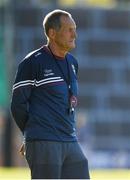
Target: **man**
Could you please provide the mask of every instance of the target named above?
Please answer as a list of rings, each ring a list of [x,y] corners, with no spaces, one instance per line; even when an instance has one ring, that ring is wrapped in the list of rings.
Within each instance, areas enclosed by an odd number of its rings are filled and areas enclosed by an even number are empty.
[[[31,175],[32,179],[89,179],[88,163],[78,143],[75,130],[75,108],[77,104],[77,77],[78,65],[76,59],[68,52],[75,47],[76,31],[76,25],[72,17],[68,12],[60,10],[55,10],[46,15],[43,22],[44,31],[47,38],[47,44],[26,56],[22,62],[20,63],[13,88],[13,93],[11,107],[12,114],[25,139],[25,153],[27,161],[31,170]],[[21,151],[23,154],[23,145]]]

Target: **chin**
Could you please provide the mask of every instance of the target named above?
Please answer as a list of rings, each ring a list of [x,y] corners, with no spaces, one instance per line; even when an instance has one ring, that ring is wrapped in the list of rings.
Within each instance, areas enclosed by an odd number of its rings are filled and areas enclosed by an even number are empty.
[[[74,49],[75,48],[75,44],[71,44],[70,47],[70,49]]]
[[[69,51],[75,48],[75,44],[71,44],[65,47],[67,48],[64,48],[68,51]]]
[[[71,46],[71,49],[74,49],[75,47],[75,45]]]
[[[70,51],[76,47],[72,46],[68,48],[67,51]]]

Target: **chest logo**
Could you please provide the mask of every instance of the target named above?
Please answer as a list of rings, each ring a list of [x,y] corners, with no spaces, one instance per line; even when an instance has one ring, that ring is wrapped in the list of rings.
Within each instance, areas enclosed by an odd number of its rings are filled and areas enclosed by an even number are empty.
[[[44,76],[46,77],[55,75],[54,74],[52,70],[53,69],[45,69],[44,72]]]

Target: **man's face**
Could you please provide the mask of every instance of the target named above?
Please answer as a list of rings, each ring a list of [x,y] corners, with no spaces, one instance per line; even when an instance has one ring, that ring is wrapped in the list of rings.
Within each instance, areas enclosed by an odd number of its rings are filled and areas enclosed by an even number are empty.
[[[57,45],[58,46],[63,50],[68,51],[74,48],[75,48],[76,31],[76,25],[73,19],[69,17],[63,16],[61,16],[61,26],[60,30],[56,31],[55,32],[55,36],[54,40]]]

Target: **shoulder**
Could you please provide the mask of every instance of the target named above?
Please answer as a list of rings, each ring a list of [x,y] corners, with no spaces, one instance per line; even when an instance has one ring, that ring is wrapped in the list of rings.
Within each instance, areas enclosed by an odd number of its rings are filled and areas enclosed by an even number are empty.
[[[26,65],[35,64],[35,62],[38,58],[39,59],[43,52],[42,53],[42,48],[38,48],[40,49],[37,49],[33,51],[32,51],[25,56],[24,59],[22,59],[19,65],[21,66]]]
[[[29,59],[33,59],[37,58],[37,57],[42,55],[42,48],[38,48],[40,49],[37,49],[29,53],[25,56],[24,60],[27,59],[28,60]]]
[[[78,65],[78,62],[76,58],[70,53],[68,53],[67,56],[71,62],[72,63],[76,65]]]
[[[77,60],[72,54],[68,53],[67,56],[67,57],[71,63],[73,69],[74,68],[76,71],[76,75],[78,72],[78,61]]]
[[[70,62],[77,68],[78,68],[78,61],[72,54],[68,53],[67,56]]]

